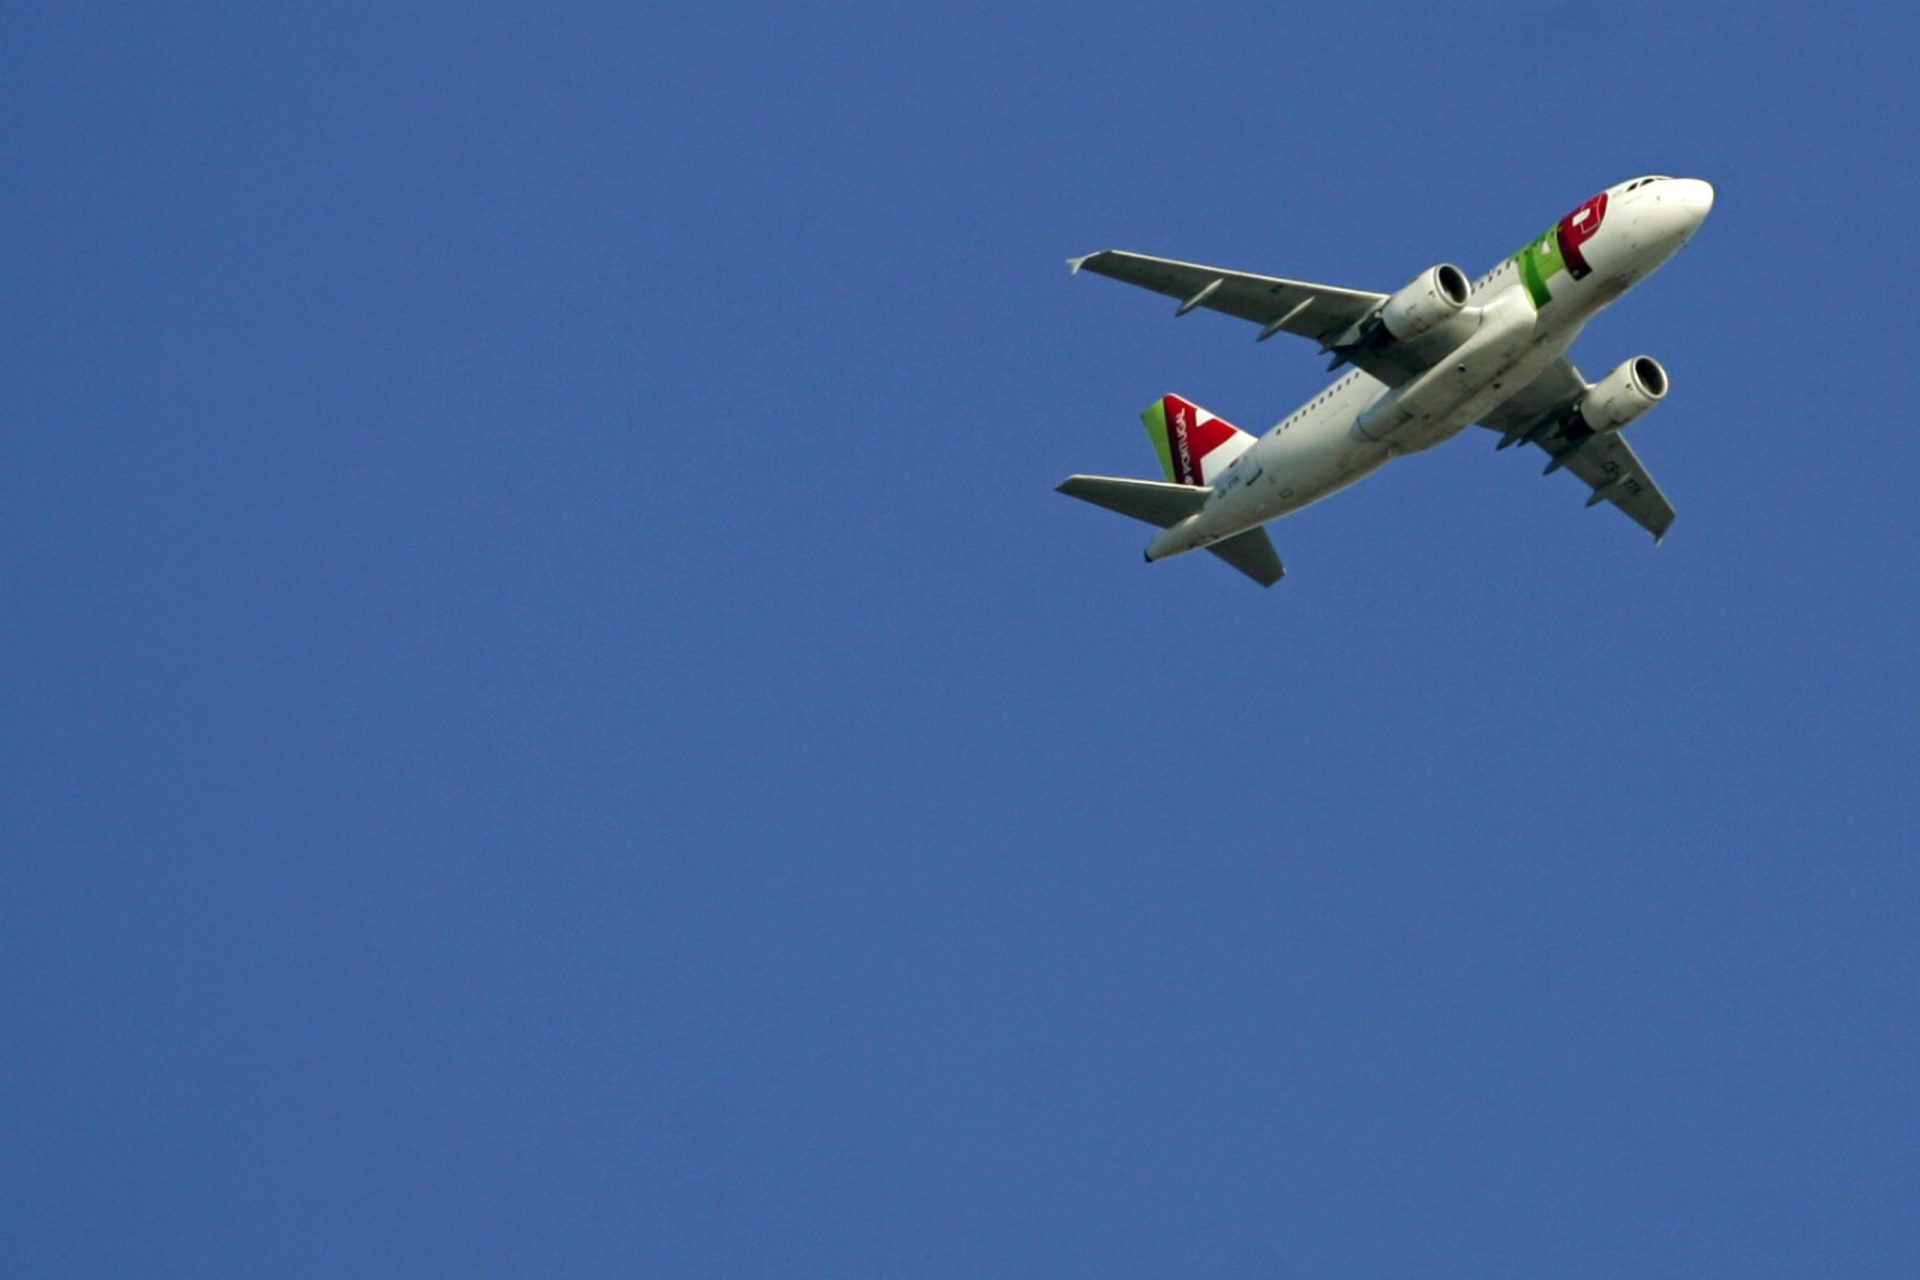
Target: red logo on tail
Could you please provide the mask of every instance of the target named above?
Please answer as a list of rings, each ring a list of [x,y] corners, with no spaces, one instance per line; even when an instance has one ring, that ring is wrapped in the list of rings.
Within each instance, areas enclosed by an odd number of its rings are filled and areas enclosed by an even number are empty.
[[[1203,412],[1196,406],[1176,396],[1168,395],[1164,403],[1177,482],[1199,486],[1202,482],[1201,461],[1210,453],[1233,435],[1236,428],[1218,418],[1201,416]]]

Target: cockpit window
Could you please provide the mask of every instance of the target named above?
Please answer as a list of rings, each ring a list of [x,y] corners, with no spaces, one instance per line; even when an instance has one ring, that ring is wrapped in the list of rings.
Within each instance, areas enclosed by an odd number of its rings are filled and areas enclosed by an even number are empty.
[[[1650,175],[1638,178],[1627,184],[1625,191],[1630,192],[1653,182],[1670,180],[1667,175]]]

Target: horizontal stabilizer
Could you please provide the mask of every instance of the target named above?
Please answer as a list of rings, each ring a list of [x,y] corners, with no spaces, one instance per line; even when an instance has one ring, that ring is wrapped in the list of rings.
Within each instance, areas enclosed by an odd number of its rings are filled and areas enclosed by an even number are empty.
[[[1270,587],[1284,576],[1285,570],[1264,528],[1254,528],[1206,547],[1209,551],[1240,572],[1252,578],[1264,587]]]
[[[1201,509],[1210,491],[1207,487],[1133,479],[1079,475],[1073,475],[1056,487],[1058,491],[1121,514],[1164,528],[1178,523]]]

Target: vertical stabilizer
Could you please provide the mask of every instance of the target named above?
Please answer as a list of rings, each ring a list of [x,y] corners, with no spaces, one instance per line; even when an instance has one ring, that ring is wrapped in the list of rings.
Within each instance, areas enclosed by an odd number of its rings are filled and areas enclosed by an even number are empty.
[[[1169,394],[1149,407],[1141,416],[1169,482],[1190,485],[1208,485],[1254,443],[1254,437],[1181,397]]]

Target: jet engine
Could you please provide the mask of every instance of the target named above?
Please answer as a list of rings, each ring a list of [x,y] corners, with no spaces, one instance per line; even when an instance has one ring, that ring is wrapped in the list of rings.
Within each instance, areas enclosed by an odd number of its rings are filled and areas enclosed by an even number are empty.
[[[1621,364],[1588,391],[1580,402],[1580,416],[1594,432],[1602,434],[1617,431],[1632,422],[1666,395],[1669,387],[1668,375],[1662,366],[1650,356],[1640,356]]]
[[[1470,292],[1470,283],[1459,267],[1449,264],[1441,264],[1426,270],[1389,298],[1379,313],[1380,321],[1393,338],[1404,341],[1419,337],[1460,312],[1467,302]]]

